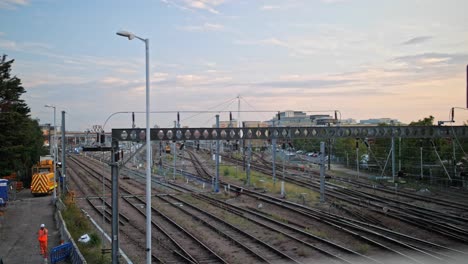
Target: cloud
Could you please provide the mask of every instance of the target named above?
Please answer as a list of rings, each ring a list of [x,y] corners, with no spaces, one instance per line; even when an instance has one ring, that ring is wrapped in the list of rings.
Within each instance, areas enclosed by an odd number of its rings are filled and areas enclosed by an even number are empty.
[[[27,0],[0,0],[0,9],[15,9],[19,6],[24,6],[29,4],[29,1]]]
[[[266,11],[270,11],[276,9],[280,9],[281,7],[277,5],[264,5],[260,7],[260,10]]]
[[[16,43],[16,42],[8,40],[0,39],[0,48],[8,50],[17,50],[18,48],[17,44]]]
[[[220,24],[204,23],[203,25],[197,26],[189,26],[179,27],[180,30],[192,32],[197,32],[216,31],[222,31],[224,28],[224,26]]]
[[[468,54],[458,53],[451,54],[445,53],[425,53],[421,54],[411,55],[405,56],[395,57],[392,61],[400,63],[409,67],[424,67],[445,65],[446,66],[462,64],[466,63],[468,60]]]
[[[123,79],[116,77],[109,76],[111,77],[106,77],[99,81],[104,84],[121,85],[125,85],[131,82],[127,79]]]
[[[346,2],[349,0],[319,0],[322,2],[328,4],[332,4],[337,3]]]
[[[0,48],[2,48],[6,50],[18,51],[32,53],[40,53],[52,50],[53,47],[49,44],[45,43],[33,42],[18,42],[16,41],[3,38],[4,39],[0,39]],[[4,35],[1,31],[0,34],[0,38],[3,34]]]
[[[228,76],[209,76],[193,74],[187,74],[183,75],[177,75],[174,81],[175,81],[175,85],[192,86],[210,86],[215,84],[218,85],[225,86],[229,86],[231,85],[232,77]]]
[[[374,36],[369,36],[369,34],[343,28],[339,26],[326,24],[318,24],[307,30],[307,34],[293,35],[284,34],[280,37],[272,36],[268,38],[252,40],[237,40],[233,43],[240,45],[248,45],[271,46],[281,47],[287,50],[290,56],[295,57],[311,56],[312,55],[327,56],[331,55],[342,58],[351,54],[357,54],[358,52],[369,53],[369,49],[375,49],[376,43],[369,43],[368,39],[374,39]]]
[[[403,42],[401,45],[411,45],[418,44],[429,41],[430,40],[434,37],[431,36],[418,36],[420,37],[415,37]]]
[[[168,73],[161,72],[157,72],[156,74],[155,72],[151,78],[151,80],[157,82],[161,82],[167,80],[169,75]]]
[[[334,87],[351,84],[353,80],[349,80],[343,79],[344,80],[317,79],[295,80],[281,80],[265,82],[258,83],[252,84],[256,86],[275,88],[295,88],[306,89],[319,88]]]
[[[49,85],[74,85],[83,84],[89,82],[89,78],[84,76],[68,75],[64,75],[56,74],[48,72],[42,72],[40,73],[39,72],[30,74],[25,73],[21,78],[24,87],[31,88],[35,88],[40,86]]]
[[[238,40],[233,43],[240,45],[249,45],[272,46],[281,47],[290,51],[292,55],[297,54],[303,55],[307,55],[316,54],[318,51],[318,47],[310,41],[304,40],[303,41],[297,40],[282,40],[275,37],[270,37],[272,38],[267,38],[259,40],[250,41],[248,40]]]
[[[201,10],[209,12],[214,14],[218,14],[220,13],[216,8],[225,2],[225,0],[162,0],[160,1],[164,3],[178,8],[182,10]]]

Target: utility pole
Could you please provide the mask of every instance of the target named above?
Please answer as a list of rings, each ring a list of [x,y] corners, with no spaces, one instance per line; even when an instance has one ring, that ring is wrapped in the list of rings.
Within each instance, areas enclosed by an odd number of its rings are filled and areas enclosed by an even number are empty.
[[[423,176],[423,149],[422,140],[420,140],[420,177],[422,180]]]
[[[399,171],[401,171],[401,144],[402,140],[400,136],[399,139],[399,152],[398,156],[399,162]]]
[[[177,157],[176,152],[176,141],[173,141],[173,179],[175,182],[176,178],[176,161]],[[178,122],[174,121],[174,128],[177,128],[177,123]]]
[[[272,172],[274,185],[276,182],[276,144],[277,146],[276,142],[275,125],[275,120],[273,120],[273,130],[272,147]]]
[[[220,143],[219,139],[217,140],[216,141],[216,155],[215,153],[216,170],[215,181],[214,192],[217,193],[219,192],[219,161]],[[220,114],[216,115],[216,128],[219,128],[219,115]]]
[[[325,159],[326,155],[325,150],[325,142],[321,142],[320,145],[320,150],[321,154],[320,159],[321,160],[320,165],[320,202],[323,203],[325,202]]]
[[[246,173],[247,177],[247,186],[250,186],[251,167],[251,163],[252,149],[252,144],[251,139],[249,139],[248,150],[248,157]]]
[[[357,175],[358,180],[359,178],[359,138],[356,138],[356,163]]]
[[[453,163],[452,161],[453,166],[454,178],[455,178],[457,174],[456,163],[456,151],[455,138],[452,138],[453,155]]]
[[[238,114],[237,119],[239,129],[241,127],[240,114],[240,106],[241,108],[240,101],[240,95],[237,96],[238,102]]]
[[[331,168],[331,158],[330,156],[332,152],[332,147],[331,138],[329,138],[328,141],[328,154],[329,152],[328,161],[328,169],[330,172]]]
[[[112,142],[111,155],[111,164],[112,190],[112,196],[111,194],[112,200],[112,263],[118,263],[119,241],[119,223],[118,219],[119,215],[118,202],[119,198],[119,190],[118,183],[119,177],[118,157],[119,153],[118,148],[118,142],[113,140]]]
[[[395,142],[394,137],[392,134],[391,143],[392,159],[392,175],[393,181],[395,184]]]
[[[62,138],[62,187],[62,194],[66,194],[66,154],[65,156],[66,150],[66,144],[65,131],[65,111],[62,111],[62,123],[61,127],[62,131],[61,130]]]

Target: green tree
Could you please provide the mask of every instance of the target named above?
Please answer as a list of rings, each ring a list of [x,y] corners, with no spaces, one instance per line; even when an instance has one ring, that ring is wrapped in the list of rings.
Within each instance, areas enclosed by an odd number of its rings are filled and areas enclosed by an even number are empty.
[[[13,172],[18,172],[27,185],[30,179],[30,169],[33,164],[39,160],[40,155],[44,153],[42,132],[37,121],[30,118],[30,109],[21,97],[26,91],[21,84],[21,80],[15,76],[11,76],[11,70],[14,60],[7,60],[7,56],[3,55],[0,61],[0,126],[2,129],[0,131],[0,176],[8,175]]]

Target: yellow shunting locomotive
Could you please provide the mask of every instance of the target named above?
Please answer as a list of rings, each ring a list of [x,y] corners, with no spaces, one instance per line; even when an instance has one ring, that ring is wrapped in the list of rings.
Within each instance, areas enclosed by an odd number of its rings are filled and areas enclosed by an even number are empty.
[[[57,187],[57,183],[54,180],[54,174],[55,168],[53,160],[49,157],[45,158],[41,157],[41,160],[37,164],[32,167],[32,172],[31,193],[35,196],[42,195],[46,195],[50,193]]]

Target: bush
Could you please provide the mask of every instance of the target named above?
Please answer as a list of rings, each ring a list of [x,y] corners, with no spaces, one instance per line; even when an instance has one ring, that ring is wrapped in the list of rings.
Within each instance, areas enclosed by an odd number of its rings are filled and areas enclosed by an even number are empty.
[[[97,234],[94,232],[90,234],[90,240],[87,244],[88,246],[93,247],[101,245],[101,239],[98,234]]]
[[[101,251],[102,241],[99,235],[95,233],[93,228],[91,224],[87,218],[76,205],[68,196],[65,201],[66,209],[62,211],[62,214],[68,230],[75,241],[76,241],[84,234],[90,234],[90,240],[87,244],[77,243],[80,251],[88,263],[93,263],[100,264],[111,263],[110,255],[103,255]]]

